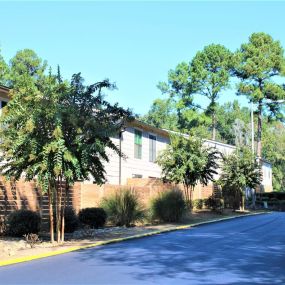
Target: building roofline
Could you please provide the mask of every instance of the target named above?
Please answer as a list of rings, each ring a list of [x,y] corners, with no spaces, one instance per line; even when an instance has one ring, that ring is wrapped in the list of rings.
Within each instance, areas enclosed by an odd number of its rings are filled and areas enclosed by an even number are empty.
[[[181,134],[186,137],[189,137],[189,135],[165,129],[158,128],[141,121],[136,119],[135,119],[129,124],[136,125],[134,126],[139,125],[138,127],[145,127],[146,129],[150,129],[154,131],[169,137],[171,133],[174,134]],[[237,147],[234,145],[229,144],[213,140],[207,139],[201,139],[205,142],[208,142],[214,144],[227,147],[232,149],[236,149]],[[272,167],[272,163],[269,161],[263,158],[261,158],[262,161],[271,165]]]
[[[186,137],[190,136],[187,134],[179,133],[179,132],[166,129],[162,128],[158,128],[146,123],[141,121],[137,119],[135,119],[129,123],[133,123],[136,125],[138,124],[142,126],[142,127],[146,127],[148,129],[152,129],[155,131],[162,132],[166,135],[169,136],[169,134],[181,134]],[[213,140],[207,139],[202,139],[203,141],[208,142],[215,144],[221,145],[229,147],[233,149],[236,149],[236,146],[221,142]]]

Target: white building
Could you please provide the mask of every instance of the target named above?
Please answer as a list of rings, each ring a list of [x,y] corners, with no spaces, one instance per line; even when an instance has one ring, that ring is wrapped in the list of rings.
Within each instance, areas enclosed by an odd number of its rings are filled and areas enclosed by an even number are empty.
[[[128,123],[120,136],[113,138],[114,143],[120,148],[125,157],[120,159],[116,153],[109,152],[109,163],[105,164],[107,183],[117,185],[126,184],[128,178],[161,178],[161,169],[155,161],[160,151],[164,150],[170,142],[170,131],[153,127],[140,121],[135,120],[131,123]],[[270,163],[262,159],[262,165],[263,179],[262,183],[265,191],[272,191],[272,167]],[[211,140],[204,140],[204,144],[209,147],[215,147],[220,152],[225,155],[231,154],[236,148],[235,146]]]
[[[119,146],[125,157],[121,158],[115,153],[109,151],[109,163],[105,164],[107,183],[111,184],[120,185],[126,184],[128,178],[161,178],[161,169],[157,163],[155,163],[156,158],[160,151],[164,150],[170,141],[170,131],[156,128],[136,120],[126,125],[120,136],[112,138],[115,144]],[[262,184],[265,191],[272,191],[272,166],[268,161],[262,160],[263,164],[262,165],[263,179]],[[204,140],[205,145],[217,148],[223,154],[228,155],[235,150],[235,146],[210,140]],[[8,94],[9,89],[0,85],[0,108],[3,108],[9,100]],[[93,183],[92,178],[88,181],[84,181],[84,183]]]

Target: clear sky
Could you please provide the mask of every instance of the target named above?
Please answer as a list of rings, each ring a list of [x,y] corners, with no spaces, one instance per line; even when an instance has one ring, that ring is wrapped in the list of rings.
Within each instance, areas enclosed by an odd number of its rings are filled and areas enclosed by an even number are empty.
[[[117,101],[123,106],[132,108],[136,113],[146,113],[155,98],[162,96],[156,86],[158,82],[166,80],[168,71],[182,61],[190,61],[196,52],[211,43],[221,43],[233,51],[237,49],[242,42],[246,42],[251,33],[263,31],[269,33],[285,47],[285,30],[284,26],[285,12],[285,2],[256,2],[212,2],[104,2],[4,2],[0,2],[1,21],[0,32],[0,44],[4,58],[8,61],[19,49],[30,48],[34,50],[54,68],[59,64],[65,78],[69,78],[73,73],[81,72],[88,84],[107,78],[116,83],[119,90],[110,92],[108,97],[111,102]],[[234,90],[224,93],[220,102],[230,101],[234,100]],[[246,99],[241,99],[242,103],[246,103]],[[207,101],[199,102],[205,105]]]

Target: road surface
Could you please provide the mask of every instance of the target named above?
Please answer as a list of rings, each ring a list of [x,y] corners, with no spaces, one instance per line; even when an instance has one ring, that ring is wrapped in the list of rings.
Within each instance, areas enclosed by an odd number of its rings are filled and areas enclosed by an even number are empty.
[[[202,226],[196,228],[178,231],[104,246],[80,251],[0,268],[0,284],[107,284],[226,284],[285,284],[285,212],[268,214],[241,218]]]

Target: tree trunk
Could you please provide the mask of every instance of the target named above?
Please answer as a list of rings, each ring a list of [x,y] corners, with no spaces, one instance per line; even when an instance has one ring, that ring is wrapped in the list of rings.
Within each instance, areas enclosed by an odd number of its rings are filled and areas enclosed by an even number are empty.
[[[190,186],[190,207],[192,212],[193,207],[192,200],[192,195],[194,188],[193,186]]]
[[[262,137],[262,104],[263,103],[259,102],[258,109],[258,118],[257,135],[257,157],[260,158],[262,157],[262,145],[261,141]]]
[[[49,211],[50,227],[50,240],[53,244],[54,242],[54,224],[53,207],[53,202],[52,195],[51,184],[49,181],[48,192],[48,197]]]
[[[212,116],[212,140],[214,140],[215,142],[216,138],[216,116],[215,111],[213,111]]]
[[[65,223],[65,210],[67,198],[68,186],[68,181],[66,181],[65,188],[65,194],[63,203],[61,219],[61,241],[64,242],[65,236],[64,237]]]
[[[59,178],[57,180],[57,188],[56,186],[57,192],[56,190],[57,194],[57,222],[56,226],[57,232],[57,242],[60,243],[61,241],[61,204],[62,202],[61,197],[62,199],[61,190],[61,184]]]
[[[258,107],[258,122],[257,139],[257,159],[258,165],[260,168],[261,164],[262,152],[262,103],[260,100]],[[263,192],[262,191],[261,181],[260,180],[259,189],[259,193]]]
[[[189,200],[189,188],[187,184],[183,183],[184,189],[184,193],[185,199],[187,206],[188,209],[190,209]]]

